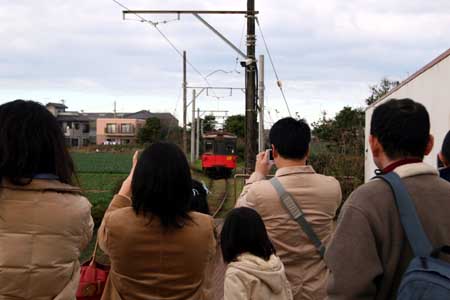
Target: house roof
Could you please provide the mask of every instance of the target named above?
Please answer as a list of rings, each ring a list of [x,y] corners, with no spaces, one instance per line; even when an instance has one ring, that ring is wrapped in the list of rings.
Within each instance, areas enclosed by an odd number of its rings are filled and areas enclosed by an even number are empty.
[[[67,106],[61,103],[56,103],[50,102],[46,104],[46,107],[52,106],[56,108],[62,108],[64,109],[69,108]]]
[[[389,97],[395,92],[427,71],[448,57],[450,57],[450,48],[443,53],[434,59],[429,63],[417,71],[399,84],[398,86],[391,90],[385,95],[370,105],[369,104],[368,108],[372,107],[378,103]]]
[[[135,119],[141,119],[145,120],[151,117],[153,117],[154,114],[147,110],[143,110],[133,113],[128,113],[124,114],[125,119],[126,118]]]

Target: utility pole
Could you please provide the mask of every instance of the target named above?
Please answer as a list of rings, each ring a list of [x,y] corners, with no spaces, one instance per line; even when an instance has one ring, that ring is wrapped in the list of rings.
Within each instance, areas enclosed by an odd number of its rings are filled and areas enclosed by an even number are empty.
[[[186,129],[187,109],[187,85],[186,72],[187,74],[186,65],[186,51],[183,51],[183,82],[182,86],[183,90],[183,149],[184,153],[187,153],[187,134]]]
[[[245,168],[246,172],[251,173],[254,169],[257,151],[257,139],[256,132],[257,128],[256,107],[256,70],[255,47],[256,42],[255,29],[255,0],[247,0],[247,58],[245,64],[246,71],[245,76],[246,93],[245,118],[246,127],[245,134]]]
[[[247,11],[195,10],[130,10],[122,5],[126,10],[123,11],[123,17],[128,14],[132,14],[137,16],[143,21],[148,21],[139,15],[144,14],[189,14],[194,16],[202,23],[218,36],[244,59],[241,65],[245,66],[245,91],[246,96],[245,115],[246,138],[245,141],[246,146],[245,155],[245,167],[247,172],[251,172],[255,164],[258,145],[256,132],[257,128],[256,101],[256,68],[255,45],[256,43],[255,28],[256,15],[260,12],[255,11],[255,0],[247,0]],[[247,18],[247,54],[245,54],[237,47],[204,19],[199,15],[203,14],[244,14]],[[186,66],[186,55],[183,51],[184,70],[183,95],[183,146],[185,153],[187,150],[186,121],[186,76],[185,72]]]
[[[199,149],[200,131],[200,122],[201,124],[200,115],[200,110],[198,107],[197,111],[196,130],[197,135],[196,138],[196,159],[199,159]]]
[[[195,89],[191,92],[193,92],[192,99],[192,112],[191,131],[191,139],[190,152],[190,156],[191,164],[194,164],[195,160],[195,116],[195,109],[196,95],[196,91]]]
[[[265,81],[264,76],[264,55],[260,55],[259,57],[258,66],[259,64],[258,71],[258,80],[259,78],[258,87],[259,110],[259,140],[258,138],[259,146],[259,152],[264,151],[265,146],[264,123],[264,92],[265,88],[264,81]]]

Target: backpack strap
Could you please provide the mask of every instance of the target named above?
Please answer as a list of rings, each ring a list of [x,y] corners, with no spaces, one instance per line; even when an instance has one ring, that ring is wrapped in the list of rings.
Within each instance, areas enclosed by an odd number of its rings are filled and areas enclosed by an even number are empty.
[[[275,176],[269,180],[277,192],[282,203],[291,216],[300,226],[304,232],[310,240],[314,245],[319,253],[320,257],[323,258],[325,253],[325,247],[320,240],[309,223],[305,218],[302,210],[297,203],[293,198],[284,188],[280,182]]]
[[[373,178],[380,178],[389,184],[394,194],[394,196],[399,212],[401,223],[414,254],[417,257],[429,257],[433,249],[433,248],[425,233],[417,213],[413,202],[401,179],[398,174],[394,172],[391,172],[383,175],[379,175]]]

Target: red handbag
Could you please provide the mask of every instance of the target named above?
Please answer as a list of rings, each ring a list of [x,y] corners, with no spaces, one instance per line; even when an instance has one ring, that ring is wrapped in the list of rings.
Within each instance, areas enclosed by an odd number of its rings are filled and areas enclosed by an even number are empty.
[[[98,245],[98,239],[97,239],[93,253],[91,259],[82,265],[80,273],[81,273],[79,285],[76,294],[76,300],[100,300],[105,286],[110,269],[110,266],[104,265],[96,262],[96,256]]]

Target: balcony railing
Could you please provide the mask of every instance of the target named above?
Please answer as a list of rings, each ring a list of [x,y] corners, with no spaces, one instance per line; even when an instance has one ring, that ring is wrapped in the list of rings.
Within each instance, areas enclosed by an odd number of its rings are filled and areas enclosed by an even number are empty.
[[[123,135],[134,135],[136,132],[135,128],[131,128],[130,130],[123,130],[120,128],[115,128],[114,130],[110,128],[106,127],[105,126],[105,131],[104,129],[105,134],[109,134],[114,135],[114,134]]]

